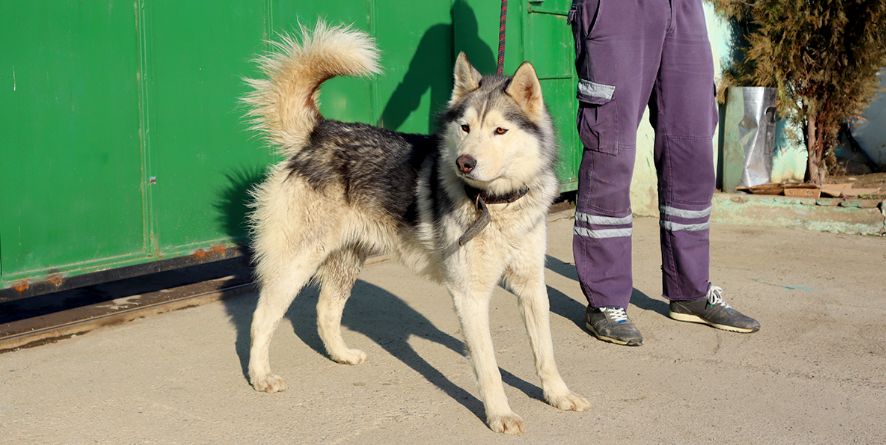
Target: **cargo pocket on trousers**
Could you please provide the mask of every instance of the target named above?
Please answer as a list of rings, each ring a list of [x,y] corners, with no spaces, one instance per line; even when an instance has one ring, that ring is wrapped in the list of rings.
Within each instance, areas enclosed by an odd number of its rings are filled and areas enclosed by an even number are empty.
[[[586,149],[611,155],[618,154],[618,124],[617,105],[613,98],[615,90],[614,86],[589,81],[580,78],[577,95],[579,102],[578,128],[580,137]]]

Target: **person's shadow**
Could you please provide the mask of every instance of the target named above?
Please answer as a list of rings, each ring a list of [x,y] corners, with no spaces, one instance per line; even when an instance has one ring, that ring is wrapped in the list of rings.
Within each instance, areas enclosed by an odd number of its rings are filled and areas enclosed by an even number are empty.
[[[576,323],[579,327],[583,328],[585,323],[584,316],[586,308],[584,304],[578,302],[554,288],[548,287],[551,311]],[[666,317],[668,313],[668,305],[664,301],[653,299],[638,289],[632,288],[631,304],[641,309],[655,312]],[[546,259],[546,267],[551,270],[567,278],[578,282],[578,277],[575,265],[563,261],[555,257],[548,255]]]
[[[477,19],[473,10],[464,0],[456,0],[451,9],[452,24],[441,24],[433,25],[424,32],[406,73],[391,95],[376,124],[387,129],[399,130],[409,116],[419,108],[422,96],[430,89],[430,103],[428,119],[429,127],[426,131],[431,132],[436,130],[437,117],[442,113],[450,97],[452,89],[452,76],[440,73],[451,73],[453,69],[454,57],[459,51],[464,51],[473,65],[482,73],[495,72],[496,60],[492,50],[479,36]]]

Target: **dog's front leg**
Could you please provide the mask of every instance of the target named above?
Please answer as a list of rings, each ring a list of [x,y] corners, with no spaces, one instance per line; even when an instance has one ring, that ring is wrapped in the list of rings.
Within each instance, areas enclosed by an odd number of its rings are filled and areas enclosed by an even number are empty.
[[[551,405],[562,410],[583,411],[591,405],[584,397],[569,390],[559,373],[554,357],[550,326],[550,306],[544,276],[545,235],[542,229],[540,234],[536,233],[527,238],[523,247],[505,272],[505,281],[512,292],[518,297],[522,315],[534,356],[537,373],[541,381],[545,400]]]
[[[494,431],[509,434],[520,434],[525,430],[522,418],[511,410],[504,391],[501,377],[494,352],[489,323],[489,303],[495,282],[485,283],[468,282],[449,284],[449,288],[464,335],[473,369],[478,382],[480,395],[484,404],[488,426]],[[475,275],[467,271],[466,276]],[[498,280],[498,274],[493,279]]]

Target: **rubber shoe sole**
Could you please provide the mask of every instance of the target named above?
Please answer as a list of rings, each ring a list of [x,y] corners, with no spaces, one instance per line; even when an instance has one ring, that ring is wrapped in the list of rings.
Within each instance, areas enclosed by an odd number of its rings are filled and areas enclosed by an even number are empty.
[[[714,323],[705,320],[695,315],[680,313],[669,311],[669,317],[675,320],[685,322],[704,324],[711,326],[715,328],[727,331],[739,333],[752,333],[757,331],[754,329],[742,328]]]
[[[598,339],[604,341],[619,345],[628,346],[642,346],[642,341],[637,341],[633,340],[629,341],[620,340],[615,338],[606,336],[598,333],[591,324],[586,322],[585,326],[588,331]]]

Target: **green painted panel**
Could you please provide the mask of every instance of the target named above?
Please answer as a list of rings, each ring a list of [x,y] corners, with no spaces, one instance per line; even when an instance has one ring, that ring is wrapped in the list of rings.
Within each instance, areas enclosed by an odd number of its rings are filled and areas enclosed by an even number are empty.
[[[563,14],[535,13],[530,12],[527,17],[527,24],[526,29],[527,35],[525,52],[526,58],[532,62],[541,78],[566,77],[572,77],[574,72],[574,40],[571,33],[571,29],[566,20],[566,10]]]
[[[567,13],[571,6],[572,0],[529,0],[529,12],[532,13],[565,14]]]
[[[431,131],[437,116],[445,107],[451,95],[452,81],[452,29],[449,0],[425,1],[420,9],[399,0],[376,0],[376,39],[382,54],[384,73],[376,77],[376,86],[380,115],[379,124],[389,128],[407,132],[424,133]]]
[[[453,23],[454,29],[453,42],[455,54],[463,50],[474,66],[483,74],[495,73],[497,66],[499,39],[500,1],[483,0],[454,0],[452,8]],[[523,38],[524,7],[522,2],[509,2],[506,28],[506,45],[504,71],[510,75],[524,61]]]
[[[577,190],[578,171],[581,161],[583,147],[579,142],[575,126],[577,110],[577,101],[565,99],[575,97],[575,82],[569,78],[564,79],[549,79],[541,80],[542,89],[548,109],[555,127],[559,154],[559,163],[556,170],[561,184],[561,191]]]
[[[264,49],[269,30],[267,2],[263,0],[231,2],[222,7],[210,0],[182,2],[167,0],[145,2],[146,52],[147,129],[149,149],[147,172],[157,181],[150,186],[153,221],[153,243],[159,255],[180,254],[197,245],[241,235],[243,202],[246,188],[260,178],[264,165],[272,159],[270,153],[248,129],[242,117],[244,109],[238,102],[247,90],[242,78],[257,74],[252,58]]]
[[[138,42],[133,1],[87,2],[71,0],[0,1],[0,148],[0,189],[2,193],[0,224],[0,262],[2,266],[2,282],[25,275],[39,277],[48,270],[68,271],[83,263],[109,261],[128,256],[144,254],[141,155],[139,135]]]
[[[412,4],[395,0],[248,0],[233,2],[151,0],[88,2],[70,0],[0,1],[0,133],[3,137],[0,170],[0,286],[20,278],[44,279],[48,272],[58,270],[71,275],[187,254],[198,248],[244,239],[243,218],[248,187],[261,179],[266,165],[275,160],[269,149],[247,129],[238,100],[247,90],[241,78],[258,75],[252,58],[267,49],[266,41],[277,32],[294,32],[299,22],[311,29],[319,16],[334,24],[349,23],[374,35],[382,52],[383,74],[368,79],[334,78],[322,88],[321,109],[328,118],[374,123],[403,131],[427,132],[450,95],[453,55],[463,49],[482,73],[494,72],[497,52],[499,3],[482,0],[435,0]],[[511,73],[526,58],[531,59],[542,76],[545,95],[559,135],[562,162],[558,171],[565,189],[573,187],[580,154],[574,129],[575,99],[568,31],[562,16],[568,7],[568,0],[510,3],[505,71]]]
[[[556,128],[560,161],[557,170],[561,185],[561,192],[577,190],[578,173],[584,148],[579,140],[575,124],[577,111],[576,88],[577,79],[574,67],[574,41],[571,34],[571,29],[566,20],[566,15],[571,4],[570,0],[548,0],[544,2],[531,2],[529,12],[526,17],[526,32],[524,36],[526,58],[533,63],[541,80],[546,102]]]

